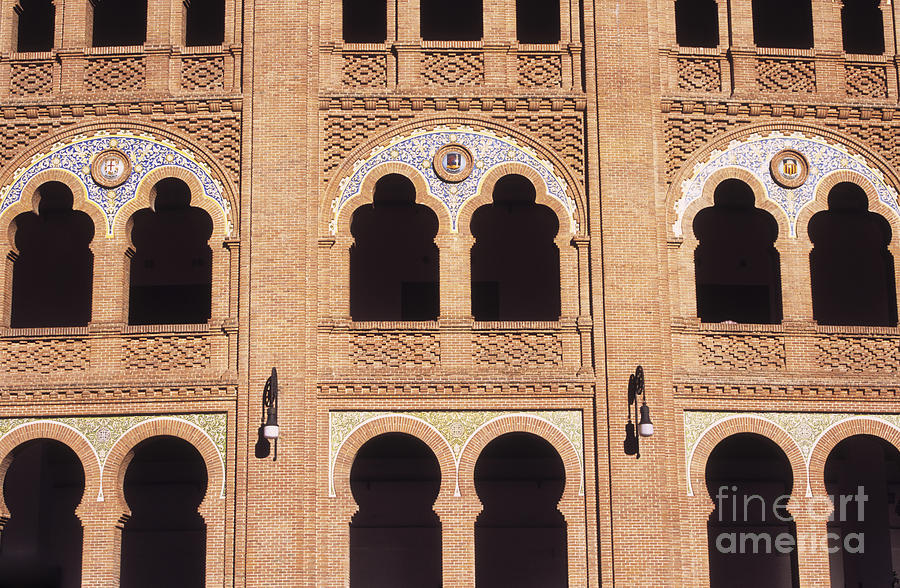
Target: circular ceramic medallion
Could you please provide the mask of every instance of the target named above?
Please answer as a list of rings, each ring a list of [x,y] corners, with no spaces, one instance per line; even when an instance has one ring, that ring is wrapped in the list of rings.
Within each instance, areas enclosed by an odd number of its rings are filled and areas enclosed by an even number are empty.
[[[91,174],[95,182],[101,186],[107,188],[114,188],[125,182],[131,173],[131,163],[127,155],[118,149],[107,149],[98,154],[94,159],[91,166]]]
[[[436,151],[433,161],[433,166],[436,173],[442,180],[454,183],[463,181],[471,174],[473,167],[473,159],[469,150],[463,146],[455,143],[449,143]]]
[[[773,157],[770,163],[770,171],[774,181],[783,187],[792,189],[800,187],[806,180],[809,174],[809,166],[807,160],[800,152],[793,150],[782,150]]]

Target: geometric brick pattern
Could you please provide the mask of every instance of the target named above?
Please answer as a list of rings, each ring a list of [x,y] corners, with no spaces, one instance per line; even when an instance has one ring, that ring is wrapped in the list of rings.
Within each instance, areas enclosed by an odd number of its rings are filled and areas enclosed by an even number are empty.
[[[567,112],[532,114],[518,112],[514,114],[497,115],[497,118],[516,128],[528,130],[539,144],[546,147],[562,159],[572,169],[577,179],[583,176],[585,164],[584,159],[584,149],[585,135],[583,114],[578,112]]]
[[[89,342],[84,339],[42,339],[38,340],[4,341],[0,347],[0,371],[6,372],[47,374],[53,372],[60,372],[83,371],[89,367]]]
[[[709,117],[695,117],[679,115],[670,117],[665,128],[666,164],[665,168],[667,181],[671,182],[673,176],[687,159],[716,136],[731,127],[734,123],[726,119]]]
[[[224,167],[229,173],[231,180],[237,185],[240,180],[240,172],[241,120],[240,115],[227,115],[222,114],[212,117],[168,118],[162,120],[173,126],[198,143],[212,154],[218,163]]]
[[[778,337],[753,335],[745,336],[721,335],[709,335],[700,338],[700,362],[702,366],[722,367],[742,369],[781,369],[785,367],[786,359],[784,340]]]
[[[846,372],[900,372],[900,339],[894,338],[872,338],[835,335],[816,340],[817,355],[816,360],[817,366],[828,370]]]
[[[325,116],[322,140],[324,147],[323,175],[327,175],[345,160],[346,156],[363,141],[372,137],[382,130],[404,118],[411,118],[413,113],[385,112],[371,113],[330,113]]]
[[[804,93],[816,91],[815,61],[809,60],[775,59],[761,58],[757,62],[757,80],[760,90],[765,91]]]
[[[348,54],[344,55],[342,67],[342,84],[349,87],[366,88],[386,87],[387,83],[387,63],[386,54]]]
[[[181,88],[190,91],[224,89],[224,70],[225,66],[224,57],[218,56],[201,56],[199,57],[186,57],[182,59],[182,75]]]
[[[484,57],[482,53],[466,51],[442,52],[426,51],[423,55],[422,61],[425,84],[433,86],[465,86],[482,85],[484,78]]]
[[[518,83],[521,87],[536,88],[559,88],[562,84],[562,72],[561,57],[557,55],[519,55],[517,59]]]
[[[712,92],[720,90],[721,86],[721,71],[719,59],[685,58],[677,58],[678,87],[682,90]]]
[[[141,57],[104,57],[104,58],[89,59],[85,74],[85,89],[89,91],[98,90],[109,90],[113,89],[119,91],[143,89],[146,78],[146,67],[145,60]]]
[[[18,96],[33,96],[47,94],[51,92],[53,79],[52,70],[52,63],[46,62],[35,62],[37,63],[15,64],[11,65],[10,76],[10,90],[13,95]]]
[[[887,78],[887,74],[886,67],[877,65],[873,66],[867,65],[849,64],[845,64],[846,88],[848,96],[857,97],[886,98],[888,93]]]
[[[354,334],[350,340],[350,358],[353,365],[360,367],[433,367],[440,364],[440,343],[436,335],[428,334],[394,332],[396,333],[362,333]]]
[[[208,367],[210,360],[210,343],[208,337],[192,336],[167,336],[163,337],[137,337],[127,339],[123,346],[123,361],[126,369],[149,369],[167,371],[167,370]]]
[[[562,344],[559,338],[551,334],[519,333],[493,333],[489,334],[476,334],[473,341],[474,345],[473,357],[476,365],[481,366],[529,367],[556,366],[562,364]]]

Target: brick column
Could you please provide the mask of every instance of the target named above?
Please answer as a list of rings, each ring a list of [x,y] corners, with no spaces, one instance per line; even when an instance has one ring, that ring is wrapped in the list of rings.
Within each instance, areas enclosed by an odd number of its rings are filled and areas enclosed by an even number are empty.
[[[94,497],[86,497],[76,512],[83,525],[82,588],[115,588],[119,586],[122,524],[119,513],[114,512],[108,502],[96,502]]]
[[[12,279],[15,260],[17,255],[8,244],[0,243],[0,251],[5,255],[0,262],[0,327],[5,327],[10,326],[12,293]]]
[[[442,563],[443,585],[458,588],[475,588],[475,567],[474,524],[482,506],[476,498],[447,497],[447,499],[439,498],[434,505],[434,511],[440,516],[442,536],[442,551],[444,559]]]
[[[781,268],[781,279],[783,322],[793,322],[810,323],[813,319],[810,267],[809,262],[813,244],[806,240],[802,241],[784,236],[778,239],[777,246]]]
[[[827,520],[829,513],[823,512],[822,505],[830,505],[827,497],[823,499],[815,498],[791,499],[789,509],[795,520],[797,544],[797,553],[800,583],[800,588],[831,588],[830,567],[827,540]]]
[[[124,244],[118,239],[108,238],[104,235],[105,228],[101,226],[96,228],[96,233],[90,245],[93,256],[93,279],[91,325],[103,328],[121,325],[127,321],[128,268],[131,258],[125,254]]]

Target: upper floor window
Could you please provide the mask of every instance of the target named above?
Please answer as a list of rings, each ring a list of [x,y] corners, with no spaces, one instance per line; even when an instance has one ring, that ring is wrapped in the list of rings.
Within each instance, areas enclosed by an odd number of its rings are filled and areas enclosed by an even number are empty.
[[[459,41],[472,40],[481,40],[483,33],[483,17],[482,0],[457,0],[451,3],[444,0],[421,0],[420,8],[421,14],[421,39],[426,40],[455,40]]]
[[[189,46],[210,46],[221,45],[224,41],[225,15],[225,0],[184,0],[183,5],[184,9],[185,35],[184,45]]]
[[[560,7],[559,0],[517,0],[516,7],[517,40],[521,43],[532,44],[552,44],[560,42]]]
[[[717,47],[719,42],[718,6],[716,0],[676,0],[675,7],[676,41],[679,46],[686,47]]]
[[[36,52],[49,51],[54,47],[55,19],[55,8],[53,0],[20,0],[16,5],[15,9],[17,18],[17,35],[16,50],[20,52]]]
[[[142,45],[146,42],[147,28],[147,0],[91,0],[93,14],[91,19],[92,25],[92,43],[94,47],[113,46],[129,46]]]
[[[387,0],[343,0],[342,12],[343,40],[348,43],[382,43],[386,41],[387,35]]]
[[[813,29],[811,0],[752,0],[752,7],[754,44],[758,47],[767,48],[787,48],[808,49],[813,47]]]
[[[880,0],[844,0],[841,12],[843,44],[844,51],[848,53],[867,54],[882,54],[884,50],[884,40],[883,17],[880,5]]]

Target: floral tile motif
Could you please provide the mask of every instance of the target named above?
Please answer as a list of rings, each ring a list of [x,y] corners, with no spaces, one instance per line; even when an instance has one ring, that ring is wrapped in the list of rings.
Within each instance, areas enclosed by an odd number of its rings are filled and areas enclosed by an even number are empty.
[[[579,457],[581,466],[580,495],[584,490],[584,471],[583,419],[581,411],[422,411],[418,412],[358,411],[333,411],[329,413],[329,495],[334,496],[333,474],[336,457],[342,445],[353,432],[367,422],[388,416],[405,416],[420,420],[432,426],[447,443],[455,459],[457,468],[463,449],[476,432],[490,422],[502,417],[521,414],[536,417],[557,427],[571,443]]]
[[[881,172],[869,166],[863,157],[852,153],[842,145],[832,143],[821,137],[808,137],[798,133],[785,135],[777,130],[766,136],[754,134],[740,141],[732,141],[725,150],[713,150],[708,160],[695,166],[692,176],[684,181],[681,186],[682,196],[675,204],[676,220],[672,227],[674,234],[679,237],[683,235],[682,218],[689,205],[701,196],[704,186],[712,174],[724,168],[737,168],[745,170],[754,175],[765,188],[767,198],[776,204],[788,220],[791,237],[796,237],[796,222],[801,210],[813,200],[819,183],[829,175],[844,170],[856,171],[873,185],[878,195],[879,200],[900,216],[900,207],[897,189],[887,184]],[[780,186],[773,180],[769,170],[769,164],[774,155],[787,148],[803,153],[809,163],[809,176],[800,187],[791,189]]]
[[[216,202],[224,212],[229,234],[231,230],[230,205],[224,196],[222,182],[212,176],[212,171],[206,164],[199,162],[191,151],[180,147],[168,140],[156,138],[148,134],[138,134],[126,130],[116,131],[100,131],[90,135],[79,135],[52,146],[47,153],[36,153],[27,165],[15,171],[12,182],[0,189],[0,213],[21,199],[23,190],[29,181],[40,172],[56,169],[66,170],[76,175],[85,188],[88,200],[97,205],[106,218],[106,236],[111,237],[116,215],[124,205],[135,197],[138,185],[151,171],[163,166],[173,166],[181,168],[197,177],[206,196]],[[114,189],[107,189],[97,184],[91,176],[91,162],[98,153],[111,148],[125,152],[131,163],[132,171],[125,182]]]
[[[431,130],[420,129],[407,136],[395,137],[387,145],[376,147],[367,159],[357,161],[350,175],[342,179],[339,185],[339,193],[332,202],[333,217],[329,227],[331,234],[337,234],[337,220],[341,209],[348,200],[359,193],[365,177],[378,166],[389,163],[403,163],[418,171],[425,179],[429,192],[441,201],[449,212],[453,231],[457,231],[457,217],[462,205],[477,194],[484,176],[494,168],[504,163],[515,162],[526,165],[538,173],[547,186],[550,196],[559,200],[570,214],[573,232],[577,232],[578,228],[575,214],[576,208],[575,200],[569,195],[567,183],[557,175],[551,163],[540,158],[535,151],[526,146],[521,146],[513,139],[499,136],[488,130],[477,130],[467,127],[452,128],[446,127],[437,127]],[[432,161],[437,150],[450,143],[462,144],[471,152],[475,162],[472,174],[458,184],[443,181],[434,171]]]

